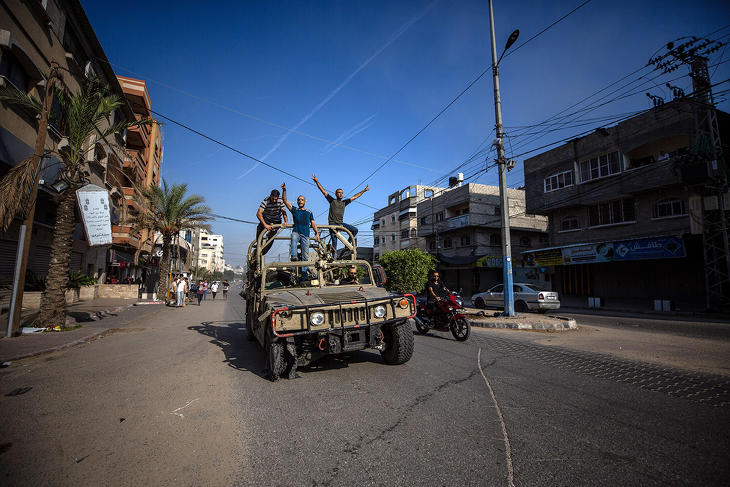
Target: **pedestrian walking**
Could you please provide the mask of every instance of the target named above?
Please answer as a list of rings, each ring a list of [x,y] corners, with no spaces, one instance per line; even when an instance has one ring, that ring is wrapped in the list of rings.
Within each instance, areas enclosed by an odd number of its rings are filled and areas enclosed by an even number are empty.
[[[282,185],[282,198],[285,205],[292,214],[293,227],[292,228],[290,244],[290,257],[292,261],[298,260],[297,249],[298,244],[301,248],[301,261],[309,261],[310,229],[310,224],[314,231],[316,241],[320,243],[320,237],[318,229],[311,211],[305,209],[306,199],[303,195],[299,195],[297,199],[297,208],[293,208],[292,204],[286,200],[286,186],[284,182]],[[308,275],[308,267],[302,267],[302,277]]]
[[[288,218],[283,203],[279,198],[280,192],[275,189],[270,192],[270,195],[263,200],[257,212],[256,216],[259,221],[257,228],[256,235],[257,240],[263,231],[268,231],[266,238],[273,236],[275,232],[272,225],[282,223],[282,216],[285,228],[288,224]],[[270,249],[274,241],[263,247],[262,255],[265,255]]]
[[[176,280],[177,300],[177,307],[184,307],[184,297],[186,289],[186,283],[183,278],[179,278]]]
[[[226,280],[224,280],[222,284],[222,289],[223,299],[226,300],[227,300],[227,294],[229,290],[230,286],[229,282]]]
[[[214,281],[211,286],[212,299],[215,300],[219,285],[217,281]]]
[[[324,189],[318,180],[316,174],[311,177],[330,205],[328,216],[328,224],[342,226],[348,229],[352,234],[354,239],[358,232],[357,227],[344,223],[344,215],[345,207],[358,198],[363,194],[370,189],[368,184],[362,191],[344,200],[344,191],[340,188],[336,189],[334,198]],[[338,240],[335,235],[335,231],[330,229],[329,233],[331,237],[333,247],[336,251]],[[350,242],[355,246],[356,242]]]
[[[201,281],[198,281],[197,286],[196,293],[197,297],[198,305],[199,307],[203,298],[204,294],[202,283]]]
[[[203,300],[206,300],[207,298],[208,288],[208,284],[207,280],[204,280],[202,285],[203,287]]]

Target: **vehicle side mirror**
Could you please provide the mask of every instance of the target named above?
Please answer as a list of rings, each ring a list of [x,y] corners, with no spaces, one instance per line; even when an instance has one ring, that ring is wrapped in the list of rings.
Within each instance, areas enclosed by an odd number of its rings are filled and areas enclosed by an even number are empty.
[[[381,287],[387,282],[386,274],[382,266],[378,265],[374,265],[373,268],[372,267],[376,286]]]

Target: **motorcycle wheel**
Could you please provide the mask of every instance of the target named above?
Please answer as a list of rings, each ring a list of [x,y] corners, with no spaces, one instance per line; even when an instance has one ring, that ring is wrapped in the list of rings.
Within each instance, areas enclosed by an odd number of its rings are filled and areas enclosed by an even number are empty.
[[[427,335],[429,331],[429,328],[418,323],[422,320],[428,320],[428,318],[420,317],[416,317],[419,318],[414,320],[416,327],[420,334],[425,335]]]
[[[471,330],[471,326],[469,322],[466,318],[456,318],[458,319],[452,320],[450,328],[452,334],[457,341],[464,341],[468,339],[470,335]]]

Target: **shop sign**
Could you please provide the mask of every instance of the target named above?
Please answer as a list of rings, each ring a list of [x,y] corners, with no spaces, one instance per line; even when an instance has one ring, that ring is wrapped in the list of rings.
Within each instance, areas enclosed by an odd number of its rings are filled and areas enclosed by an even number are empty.
[[[685,249],[681,237],[656,237],[650,238],[614,242],[614,260],[619,261],[676,258],[685,257]]]
[[[85,229],[89,246],[108,245],[112,244],[112,234],[109,197],[107,190],[95,185],[88,184],[77,190],[77,199]]]
[[[526,254],[527,264],[529,266],[554,266],[563,264],[563,260],[562,249],[558,248],[559,249],[552,249],[533,252]]]
[[[478,259],[475,263],[476,267],[501,268],[503,267],[503,261],[502,256],[485,256]]]
[[[613,243],[607,242],[606,243],[590,244],[567,247],[562,248],[562,255],[564,264],[569,265],[590,263],[609,262],[613,260],[614,254],[614,250]]]

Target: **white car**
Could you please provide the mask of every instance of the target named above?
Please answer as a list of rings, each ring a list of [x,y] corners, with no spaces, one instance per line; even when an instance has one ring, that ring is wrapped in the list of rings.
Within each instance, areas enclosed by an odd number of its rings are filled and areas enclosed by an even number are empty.
[[[560,308],[559,296],[557,292],[548,291],[534,284],[520,283],[515,283],[513,286],[515,312],[537,311],[543,313],[549,310],[556,310]],[[504,308],[504,288],[503,284],[499,284],[484,292],[472,295],[472,302],[475,307],[480,309],[489,308]]]

